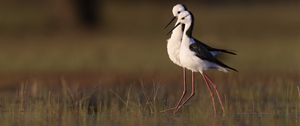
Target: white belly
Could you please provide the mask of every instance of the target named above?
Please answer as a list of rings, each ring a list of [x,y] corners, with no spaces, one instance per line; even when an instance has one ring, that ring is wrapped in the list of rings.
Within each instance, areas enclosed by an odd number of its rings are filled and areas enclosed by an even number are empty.
[[[206,70],[211,69],[218,69],[220,71],[227,72],[227,70],[226,69],[215,64],[205,60],[203,60],[196,56],[196,54],[192,51],[188,49],[190,48],[182,48],[180,52],[180,59],[182,66],[194,72],[199,72],[201,73]]]
[[[171,61],[177,65],[181,66],[179,55],[180,54],[180,50],[181,40],[179,39],[169,39],[167,45],[167,49],[168,55]]]
[[[182,66],[194,72],[202,72],[204,69],[205,65],[205,61],[202,60],[196,56],[194,52],[191,51],[187,48],[182,48],[180,52],[180,60],[182,64]]]

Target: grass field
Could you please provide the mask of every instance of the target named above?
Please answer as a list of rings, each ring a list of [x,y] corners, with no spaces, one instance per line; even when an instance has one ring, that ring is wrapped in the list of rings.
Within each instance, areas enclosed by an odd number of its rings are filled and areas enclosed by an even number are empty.
[[[208,93],[203,82],[198,80],[197,93],[194,99],[183,108],[180,112],[175,115],[171,112],[161,113],[160,111],[173,106],[180,95],[180,89],[179,82],[166,84],[161,82],[149,82],[139,81],[128,83],[124,83],[120,82],[113,85],[106,85],[99,82],[89,86],[90,87],[82,86],[78,81],[74,82],[63,79],[52,81],[52,86],[39,85],[46,82],[39,80],[29,80],[22,82],[15,93],[11,95],[1,96],[0,100],[1,110],[0,120],[2,125],[60,125],[64,126],[75,125],[156,125],[247,125],[262,125],[266,126],[287,125],[299,125],[300,94],[299,87],[299,78],[294,74],[282,74],[280,75],[263,75],[259,76],[255,75],[250,78],[240,77],[236,75],[224,76],[214,76],[222,93],[225,103],[226,114],[223,117],[219,110],[218,116],[214,117]]]
[[[300,21],[298,5],[239,5],[217,6],[187,4],[197,18],[195,36],[213,46],[237,50],[238,56],[223,57],[226,63],[238,69],[239,73],[230,73],[226,74],[212,71],[207,72],[218,85],[224,100],[226,112],[223,117],[219,110],[218,116],[214,117],[208,93],[204,84],[199,75],[197,77],[197,94],[178,114],[174,115],[170,112],[162,113],[160,111],[173,106],[179,98],[181,91],[181,69],[170,62],[166,52],[166,39],[168,38],[162,28],[171,16],[170,9],[162,5],[156,5],[126,6],[115,3],[107,3],[105,26],[98,31],[91,32],[78,29],[68,29],[57,32],[47,28],[43,13],[32,8],[21,12],[4,10],[13,14],[1,17],[0,27],[5,28],[1,30],[0,63],[0,125],[22,125],[26,126],[55,125],[67,126],[72,125],[123,125],[127,126],[138,125],[159,125],[163,126],[200,125],[225,125],[259,125],[266,126],[299,125],[300,113],[300,72],[299,48],[300,44]],[[26,17],[21,23],[18,14]]]

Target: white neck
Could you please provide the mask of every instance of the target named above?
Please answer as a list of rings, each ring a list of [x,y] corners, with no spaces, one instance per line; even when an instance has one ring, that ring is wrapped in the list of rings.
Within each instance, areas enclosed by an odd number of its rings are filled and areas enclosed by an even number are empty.
[[[185,26],[183,34],[184,33],[185,36],[187,31],[191,26],[192,22],[188,22],[190,23],[185,23]]]
[[[189,46],[190,42],[190,37],[186,34],[188,29],[190,28],[192,23],[191,22],[189,23],[185,23],[185,26],[182,38],[182,44],[186,46]]]
[[[179,26],[175,28],[172,32],[170,40],[171,39],[180,39],[181,41],[182,37],[182,33],[183,35],[182,29],[182,25],[179,25]],[[175,25],[180,22],[177,21]]]

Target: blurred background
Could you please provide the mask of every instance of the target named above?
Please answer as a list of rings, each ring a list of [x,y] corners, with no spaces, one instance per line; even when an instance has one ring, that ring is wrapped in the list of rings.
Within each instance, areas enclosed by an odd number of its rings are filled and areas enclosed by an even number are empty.
[[[196,19],[194,33],[195,37],[214,47],[236,50],[239,54],[224,59],[225,63],[239,70],[239,76],[251,74],[264,73],[297,73],[300,68],[299,52],[300,42],[300,0],[195,0],[177,1],[143,0],[28,0],[1,0],[0,9],[0,77],[1,85],[11,85],[28,78],[43,78],[69,76],[76,78],[94,78],[98,81],[121,80],[136,80],[148,78],[155,81],[163,80],[179,81],[181,74],[181,69],[170,61],[167,55],[166,46],[169,36],[165,36],[168,30],[163,30],[163,26],[172,18],[171,8],[178,3],[183,3],[192,11]]]

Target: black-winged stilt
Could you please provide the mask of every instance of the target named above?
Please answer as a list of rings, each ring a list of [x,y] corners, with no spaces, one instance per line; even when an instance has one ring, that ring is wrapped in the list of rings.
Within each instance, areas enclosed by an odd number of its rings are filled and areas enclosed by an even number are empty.
[[[237,71],[237,70],[224,64],[215,57],[215,55],[221,52],[233,54],[236,54],[234,53],[226,50],[220,49],[216,49],[208,46],[196,39],[192,37],[193,25],[194,19],[192,14],[188,11],[182,11],[178,16],[178,22],[172,30],[177,28],[178,26],[183,25],[184,29],[181,42],[179,55],[179,59],[181,66],[186,68],[192,71],[192,91],[190,95],[180,106],[176,107],[176,110],[173,112],[176,112],[188,101],[194,96],[195,92],[194,73],[196,72],[200,72],[210,92],[211,98],[213,105],[214,111],[216,114],[216,110],[215,106],[213,92],[212,94],[211,88],[214,88],[218,97],[220,103],[222,108],[223,114],[224,112],[224,106],[220,95],[218,90],[216,86],[212,81],[204,72],[205,70],[212,69],[216,69],[220,71],[227,72],[229,68],[231,70]],[[185,95],[185,91],[186,87],[184,87],[184,93]]]

